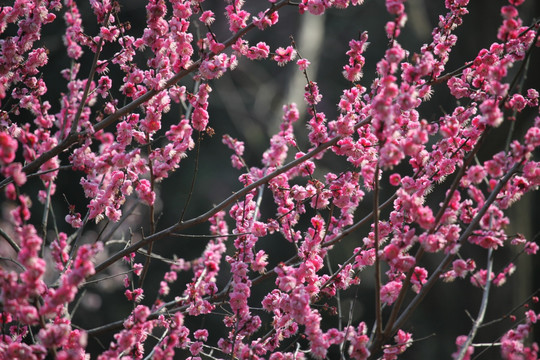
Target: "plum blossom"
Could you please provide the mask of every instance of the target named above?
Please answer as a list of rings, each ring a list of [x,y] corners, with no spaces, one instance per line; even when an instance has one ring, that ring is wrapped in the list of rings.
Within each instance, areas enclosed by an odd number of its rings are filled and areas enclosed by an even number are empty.
[[[280,36],[282,19],[324,14],[329,8],[344,9],[364,4],[362,0],[301,0],[294,11],[289,1],[269,0],[256,10],[242,0],[211,4],[198,0],[148,0],[144,5],[142,27],[136,29],[129,12],[111,0],[90,0],[92,25],[75,0],[18,1],[0,8],[0,189],[4,195],[0,217],[0,320],[2,324],[0,352],[9,358],[110,359],[171,359],[189,352],[193,358],[283,359],[326,358],[339,351],[352,359],[395,359],[413,344],[413,334],[401,329],[404,317],[410,320],[407,329],[415,330],[413,310],[446,282],[462,282],[483,289],[488,282],[501,288],[520,272],[519,263],[505,262],[489,271],[476,265],[484,263],[486,250],[497,254],[515,248],[523,257],[538,254],[537,239],[514,234],[507,210],[540,186],[538,88],[521,89],[530,57],[538,43],[537,23],[530,23],[522,0],[510,0],[500,6],[500,23],[493,42],[468,59],[456,57],[454,47],[463,40],[459,28],[473,9],[467,0],[447,0],[426,44],[405,48],[404,32],[410,6],[403,0],[386,0],[378,29],[388,40],[384,51],[368,50],[369,41],[381,40],[365,31],[323,46],[326,55],[344,57],[338,67],[345,79],[331,84],[345,87],[334,93],[325,74],[335,75],[330,68],[306,78],[310,63]],[[531,307],[539,299],[533,295],[522,315],[516,307],[499,345],[503,359],[536,359],[539,346],[529,340],[539,316]],[[307,108],[286,104],[278,123],[271,110],[281,95],[264,87],[243,88],[270,68],[275,79],[299,77],[304,83],[297,89]],[[352,295],[380,288],[383,334],[365,324],[362,312],[344,310]],[[44,48],[50,28],[60,31],[69,67],[54,75],[53,48]],[[258,114],[252,125],[264,130],[259,137],[241,122],[229,129],[223,117],[239,105]],[[113,300],[125,311],[106,313],[97,307],[117,290],[124,293]],[[520,125],[507,142],[495,143],[493,135],[508,123]],[[230,163],[215,166],[214,144],[230,149]],[[377,288],[365,280],[377,265],[383,273]],[[100,349],[88,343],[108,330],[111,340]],[[226,91],[229,72],[242,68],[233,79],[235,93]],[[190,187],[174,186],[175,179],[192,179]],[[459,335],[454,341],[459,349],[468,338]],[[465,358],[471,358],[474,347],[465,348]],[[236,169],[230,184],[228,164]],[[298,58],[295,67],[280,68]],[[444,107],[435,102],[445,93]]]
[[[402,282],[400,281],[390,281],[381,288],[381,301],[387,304],[392,304],[397,298],[402,287]]]
[[[283,66],[288,62],[292,61],[295,59],[297,54],[295,49],[291,46],[286,47],[288,48],[284,48],[280,47],[276,49],[274,54],[273,56],[273,60],[276,61],[279,66]]]

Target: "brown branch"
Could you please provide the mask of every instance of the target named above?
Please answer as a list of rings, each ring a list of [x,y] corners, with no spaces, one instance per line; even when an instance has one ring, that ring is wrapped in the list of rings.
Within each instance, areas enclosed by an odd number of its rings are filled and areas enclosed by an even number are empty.
[[[320,145],[303,156],[276,170],[251,184],[236,192],[205,213],[184,222],[179,222],[172,226],[147,237],[123,250],[118,252],[102,263],[96,266],[96,273],[102,271],[109,266],[118,260],[136,251],[147,244],[164,238],[169,236],[175,232],[186,229],[206,221],[218,212],[222,210],[253,190],[267,183],[272,179],[281,174],[306,161],[336,144],[342,137],[339,135]],[[372,117],[368,117],[357,124],[354,128],[358,128],[369,123]]]
[[[426,283],[397,320],[389,333],[389,334],[393,334],[399,330],[409,318],[433,286],[439,279],[441,274],[449,265],[456,255],[450,253],[445,257],[437,268],[432,274]],[[495,187],[488,198],[487,198],[485,203],[465,230],[458,240],[458,243],[464,243],[471,234],[496,198],[501,190],[507,183],[519,170],[522,165],[523,161],[514,165]]]
[[[437,228],[457,189],[462,178],[484,141],[487,136],[488,131],[485,131],[481,136],[470,153],[464,160],[463,164],[456,175],[452,183],[445,199],[436,216],[432,227],[429,231],[429,234],[433,234]],[[418,264],[424,253],[424,248],[420,247],[415,255],[415,263],[408,272],[401,290],[395,303],[394,304],[385,329],[383,338],[387,339],[393,335],[390,332],[401,308],[413,274],[416,264]]]

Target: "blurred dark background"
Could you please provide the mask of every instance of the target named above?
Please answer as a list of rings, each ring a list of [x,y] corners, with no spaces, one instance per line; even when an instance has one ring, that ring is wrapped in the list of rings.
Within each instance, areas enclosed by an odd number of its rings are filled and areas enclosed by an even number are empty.
[[[228,134],[246,143],[245,161],[250,166],[261,166],[261,156],[280,124],[283,104],[297,102],[302,115],[297,127],[299,147],[304,152],[308,147],[303,131],[306,116],[302,102],[305,80],[293,62],[280,69],[273,61],[248,61],[241,59],[237,69],[210,83],[213,89],[210,98],[210,125],[217,132],[213,137],[205,136],[201,142],[197,177],[192,199],[186,211],[186,219],[201,214],[239,188],[238,177],[242,172],[230,167],[230,152],[221,142],[222,135]],[[252,31],[245,37],[252,44],[265,40],[273,49],[290,45],[290,36],[294,37],[300,54],[312,63],[308,71],[310,80],[318,82],[323,98],[317,109],[326,113],[329,120],[336,118],[338,101],[343,89],[350,86],[340,73],[347,60],[348,41],[364,31],[368,31],[370,45],[367,51],[362,85],[368,88],[375,77],[375,67],[388,45],[383,26],[390,18],[382,1],[366,0],[364,5],[344,11],[332,9],[322,16],[299,16],[296,7],[286,7],[280,11],[280,22],[266,31]],[[466,312],[476,317],[482,292],[465,280],[458,280],[452,283],[436,285],[404,329],[413,332],[417,341],[400,359],[448,358],[457,349],[454,343],[456,336],[468,333],[472,322]],[[517,271],[502,288],[493,288],[485,321],[501,319],[498,323],[480,330],[475,342],[494,343],[513,324],[502,316],[524,303],[535,290],[540,288],[540,257],[517,256]],[[446,69],[452,71],[475,57],[479,50],[496,41],[496,33],[501,20],[499,9],[506,2],[499,0],[477,0],[471,2],[469,15],[465,16],[463,26],[457,29],[458,41]],[[86,329],[122,319],[131,309],[124,297],[121,276],[86,287],[73,322]],[[158,230],[171,225],[177,221],[187,201],[196,163],[193,151],[171,177],[159,184],[156,210]],[[418,52],[422,44],[430,41],[430,31],[438,23],[438,14],[445,14],[444,1],[412,0],[406,3],[409,20],[398,41],[412,53]],[[50,52],[50,61],[42,75],[48,84],[52,113],[59,110],[59,99],[66,90],[64,82],[56,80],[60,70],[70,66],[62,41],[62,23],[60,19],[46,28],[41,39]],[[508,211],[512,221],[507,234],[523,233],[528,240],[537,239],[540,232],[539,193],[535,192],[526,196]],[[352,325],[364,320],[370,327],[373,322],[373,283],[370,272],[361,274],[363,284],[341,294],[345,317],[351,304],[354,308]],[[57,193],[52,199],[56,214],[67,214],[66,197],[82,214],[87,203],[78,184],[80,173],[64,172],[59,176]],[[177,238],[155,243],[155,253],[171,259],[173,254],[189,261],[199,256],[208,241],[204,239]],[[420,110],[423,118],[433,121],[456,106],[444,85],[437,85],[431,101],[423,104]],[[264,248],[270,256],[270,268],[294,255],[294,248],[277,234],[260,239],[257,248]],[[131,23],[133,35],[139,36],[144,28],[146,0],[122,0],[120,19]],[[148,214],[146,208],[138,207],[115,235],[114,239],[127,240],[133,232],[133,242],[140,238],[140,227],[148,229]],[[348,237],[331,252],[333,269],[350,256],[367,232],[367,228]],[[163,262],[153,259],[146,285],[144,304],[152,303],[163,275],[169,266]],[[223,1],[212,0],[203,2],[204,9],[213,9],[217,17],[212,29],[220,41],[225,41],[229,33],[222,13]],[[486,158],[503,149],[509,130],[506,123],[491,133],[488,147],[479,154],[479,158]],[[524,89],[540,85],[540,52],[535,48]],[[189,327],[224,328],[221,314],[187,319]],[[525,26],[540,16],[540,2],[528,1],[520,7]],[[93,14],[87,2],[79,1],[86,33],[93,36],[97,32]],[[518,255],[509,247],[496,253],[494,271],[499,272]],[[253,289],[253,307],[261,307],[259,302],[274,282],[270,278]],[[175,104],[163,120],[163,128],[178,122],[184,110]],[[535,114],[528,113],[517,119],[514,137],[519,139]],[[484,267],[486,252],[465,246],[461,254],[479,259],[477,265]],[[172,288],[168,300],[183,291],[183,285],[191,280],[192,273],[180,273],[180,280]],[[89,339],[89,350],[98,353],[110,340],[109,333],[98,339]],[[274,216],[270,195],[267,189],[261,210],[262,220]],[[334,159],[317,162],[319,173],[345,166]],[[105,234],[113,225],[103,222],[84,235],[89,241],[93,240],[105,225]],[[113,65],[109,75],[113,80],[113,90],[121,84],[122,76]],[[256,13],[265,7],[267,2],[247,1],[246,8]],[[81,67],[81,74],[88,73],[92,54],[86,50]],[[227,264],[222,263],[224,270],[217,280],[221,288],[229,281]],[[480,359],[499,358],[499,349],[495,347],[483,353]],[[427,270],[435,269],[440,258],[423,259]],[[189,230],[195,234],[208,234],[208,223]],[[119,265],[108,270],[107,274],[117,274],[128,268]],[[435,191],[429,200],[436,205],[442,195]],[[119,49],[105,47],[104,57],[111,56]],[[381,195],[383,199],[390,197],[392,188],[388,185]],[[369,212],[369,206],[358,210],[357,220]],[[337,327],[337,319],[331,317],[326,327]],[[59,215],[59,230],[70,231],[63,223]],[[194,82],[188,78],[183,84],[190,90]],[[36,208],[41,205],[34,204],[34,218],[40,218]],[[260,313],[264,321],[271,321],[269,315]],[[513,312],[520,318],[523,307]],[[337,353],[330,353],[329,358],[337,358]],[[121,241],[115,248],[124,247]]]

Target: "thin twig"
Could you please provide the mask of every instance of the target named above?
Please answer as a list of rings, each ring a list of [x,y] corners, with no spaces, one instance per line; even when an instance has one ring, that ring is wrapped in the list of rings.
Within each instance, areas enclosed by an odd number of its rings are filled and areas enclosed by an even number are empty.
[[[49,181],[49,185],[47,189],[46,197],[44,207],[42,218],[42,235],[43,243],[41,249],[41,257],[44,257],[45,243],[46,236],[47,234],[47,229],[48,217],[50,206],[50,199],[52,185],[52,181]]]
[[[504,315],[496,319],[484,323],[479,327],[485,327],[490,326],[496,323],[498,323],[509,317],[509,316],[523,306],[535,296],[540,293],[540,288],[538,288],[532,293],[523,301],[519,304],[515,306],[509,311]]]
[[[150,256],[147,256],[141,273],[140,275],[138,284],[139,288],[142,288],[147,274],[150,266],[151,258]],[[154,234],[156,229],[155,218],[155,208],[153,203],[149,205],[149,214],[150,230],[150,234]],[[153,163],[151,159],[148,160],[149,166],[151,192],[154,193],[155,191],[155,178],[153,168]],[[148,247],[147,253],[152,255],[153,246],[153,242],[149,242]],[[149,158],[152,152],[152,148],[150,144],[147,148]],[[150,139],[149,135],[147,133],[146,139],[149,144]]]
[[[23,271],[26,271],[26,268],[22,264],[15,260],[11,258],[0,256],[0,260],[8,261],[13,263],[20,267]]]
[[[135,270],[132,269],[119,273],[103,277],[98,279],[90,280],[84,282],[79,286],[82,287],[92,284],[102,282],[100,281],[111,279],[120,276],[129,274],[133,272]]]
[[[17,253],[19,253],[20,249],[19,245],[1,228],[0,229],[0,236],[2,236],[9,244],[15,251]]]
[[[382,336],[382,315],[381,292],[381,275],[379,249],[379,184],[379,165],[377,161],[375,170],[374,181],[373,207],[374,233],[375,262],[375,301],[376,323],[375,338],[378,339]]]
[[[133,213],[140,204],[139,202],[134,202],[127,210],[123,210],[122,213],[122,218],[118,221],[113,223],[112,225],[105,235],[104,236],[102,232],[95,241],[101,241],[105,244],[108,244],[113,236],[116,232],[123,224]]]
[[[461,346],[461,348],[457,358],[457,360],[463,360],[466,355],[467,351],[473,340],[479,328],[483,322],[487,308],[487,305],[489,297],[489,292],[492,281],[491,278],[493,263],[493,250],[491,247],[488,251],[488,258],[486,280],[486,284],[484,287],[482,299],[479,311],[477,318],[473,321],[473,325],[469,333],[465,342]]]
[[[80,118],[85,105],[89,95],[90,89],[97,67],[97,63],[99,59],[101,52],[104,40],[101,36],[97,45],[92,64],[85,86],[83,94],[78,107],[77,111],[70,128],[70,134],[74,134],[77,133],[77,129]],[[106,17],[108,18],[109,13]]]
[[[165,330],[162,335],[158,341],[158,342],[152,349],[144,359],[144,360],[148,360],[152,359],[156,349],[163,341],[167,335],[169,330],[170,329],[165,329]]]

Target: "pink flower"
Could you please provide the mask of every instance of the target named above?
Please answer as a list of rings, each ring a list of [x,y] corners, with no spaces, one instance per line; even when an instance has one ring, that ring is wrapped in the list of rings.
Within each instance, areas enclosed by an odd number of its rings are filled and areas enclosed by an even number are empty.
[[[537,253],[540,247],[534,242],[527,242],[525,246],[525,252],[529,255],[533,255]]]
[[[461,259],[460,259],[453,261],[453,270],[455,271],[456,275],[462,278],[466,276],[467,272],[474,270],[475,266],[474,261],[471,260],[467,261],[467,262]]]
[[[503,246],[503,241],[499,236],[494,234],[492,235],[489,234],[475,235],[474,234],[470,236],[468,240],[472,243],[480,246],[487,249],[489,248],[496,249],[500,246]]]
[[[467,336],[463,335],[461,335],[457,337],[455,342],[457,346],[457,350],[456,352],[452,354],[452,358],[456,359],[458,356],[460,352],[463,345],[467,340]],[[474,352],[474,348],[473,346],[469,346],[466,351],[463,360],[470,360],[472,355]]]
[[[244,10],[237,9],[231,5],[226,6],[226,13],[229,20],[229,30],[232,32],[236,32],[246,27],[247,26],[247,22],[250,16],[250,13]]]
[[[261,30],[263,30],[277,23],[279,19],[279,13],[277,12],[272,12],[268,15],[267,15],[263,12],[259,12],[258,15],[253,17],[253,23]]]
[[[152,205],[154,203],[155,199],[155,194],[151,189],[150,182],[146,179],[141,179],[136,187],[136,190],[138,194],[140,199],[148,205]]]
[[[64,233],[59,233],[58,238],[53,241],[50,245],[52,255],[55,261],[55,266],[57,270],[63,270],[65,267],[69,259],[69,251],[70,247],[67,243],[67,235]]]
[[[435,219],[432,212],[431,208],[430,208],[426,206],[420,206],[416,211],[417,221],[420,226],[425,229],[430,229]]]
[[[254,271],[256,271],[260,273],[264,273],[265,271],[266,266],[268,265],[268,261],[267,260],[268,256],[263,250],[259,250],[255,256],[255,258],[251,266]]]
[[[67,342],[71,329],[68,324],[47,324],[47,326],[39,331],[38,336],[42,344],[47,348],[60,347],[64,346]]]
[[[68,224],[69,224],[74,228],[80,228],[83,224],[80,213],[73,213],[75,214],[70,214],[66,215],[65,220]]]
[[[202,351],[203,347],[203,343],[199,341],[195,342],[190,345],[190,351],[192,355],[197,355]]]
[[[403,4],[404,0],[386,0],[386,5],[387,11],[391,14],[398,15],[402,13],[403,13],[405,8]]]
[[[252,60],[260,59],[264,59],[268,57],[270,52],[270,47],[264,42],[260,42],[253,46],[252,46],[248,49],[247,50],[244,55],[247,57]]]
[[[310,64],[310,62],[306,59],[302,58],[298,60],[297,59],[297,64],[299,68],[301,71],[305,71],[308,67]]]
[[[199,329],[194,332],[194,335],[195,339],[203,341],[206,341],[209,333],[208,334],[208,330],[204,329]]]
[[[398,186],[399,185],[401,181],[401,177],[400,174],[396,173],[394,173],[390,175],[389,180],[390,184],[394,186]]]
[[[296,287],[297,283],[296,278],[294,275],[294,271],[291,267],[285,266],[279,266],[275,269],[278,276],[276,279],[276,284],[279,288],[281,290],[285,292],[290,292]]]
[[[422,287],[422,285],[426,283],[428,275],[428,274],[427,270],[421,267],[415,267],[415,269],[412,277],[411,278],[411,283],[413,284],[412,289],[417,293],[419,292]]]
[[[540,128],[538,127],[532,127],[527,130],[527,132],[525,136],[525,143],[534,148],[540,147]]]
[[[253,224],[252,232],[254,236],[258,237],[262,237],[266,235],[267,231],[266,228],[266,224],[258,221],[255,221]]]
[[[479,287],[483,287],[486,285],[487,279],[487,270],[483,269],[481,269],[474,273],[472,277],[470,279],[472,285]],[[491,272],[490,280],[493,280],[494,276],[493,272],[492,274]]]
[[[26,173],[22,171],[23,167],[21,163],[15,162],[17,163],[12,163],[7,166],[6,169],[6,175],[11,176],[16,185],[20,187],[21,186],[25,184],[27,180]]]
[[[390,305],[395,302],[401,290],[402,286],[402,282],[400,281],[390,281],[382,287],[380,291],[381,301],[386,304]]]
[[[492,99],[485,100],[480,106],[480,109],[483,114],[481,121],[483,123],[494,127],[498,127],[502,123],[503,119],[503,115],[496,101]]]
[[[212,24],[215,20],[214,14],[211,10],[207,10],[203,12],[199,18],[199,20],[203,23],[208,26]]]
[[[5,132],[1,131],[0,134],[0,162],[4,164],[10,164],[15,158],[15,154],[18,146],[18,142]]]
[[[273,59],[277,62],[279,66],[283,66],[288,62],[294,60],[296,56],[296,52],[292,46],[287,46],[289,47],[285,48],[280,47],[275,50],[275,54],[273,55]]]

